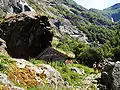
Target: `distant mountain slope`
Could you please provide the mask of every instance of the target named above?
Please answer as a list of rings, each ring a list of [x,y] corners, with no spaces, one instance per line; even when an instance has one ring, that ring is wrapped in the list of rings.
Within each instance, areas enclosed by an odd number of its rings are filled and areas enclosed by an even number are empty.
[[[72,36],[77,35],[81,35],[81,32],[80,28],[83,26],[88,26],[93,24],[95,25],[108,27],[112,25],[113,24],[111,20],[107,18],[103,15],[100,15],[81,6],[77,4],[72,0],[37,0],[39,1],[33,0],[27,0],[30,5],[38,12],[44,13],[44,14],[49,16],[51,17],[50,22],[51,20],[52,24],[56,30],[56,35],[63,35],[61,36],[68,34],[66,35]]]
[[[111,20],[111,15],[110,17],[109,13],[102,11],[104,10],[100,10],[92,8],[88,10],[92,12],[93,12],[100,17],[106,19],[107,20]]]
[[[120,22],[120,3],[118,3],[114,5],[103,10],[103,11],[107,13],[112,17],[115,22]]]

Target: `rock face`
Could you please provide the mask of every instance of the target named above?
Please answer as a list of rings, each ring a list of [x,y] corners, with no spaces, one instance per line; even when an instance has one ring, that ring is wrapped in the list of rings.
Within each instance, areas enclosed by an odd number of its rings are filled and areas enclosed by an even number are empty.
[[[52,26],[57,28],[57,31],[55,31],[55,34],[62,37],[62,36],[67,35],[68,35],[73,38],[75,39],[79,39],[77,40],[80,41],[87,43],[85,44],[89,43],[87,41],[88,39],[84,33],[75,29],[76,28],[73,28],[72,24],[68,21],[70,20],[65,19],[62,21],[58,20],[54,18],[55,19],[50,19],[51,24]]]
[[[31,8],[33,7],[31,7],[27,4],[25,0],[0,0],[0,7],[5,9],[5,11],[6,9],[8,13],[18,13],[28,11],[33,11],[35,10]]]
[[[9,54],[13,57],[18,58],[22,58],[35,57],[46,48],[49,46],[51,46],[51,42],[52,40],[53,34],[50,28],[50,24],[47,17],[45,16],[39,16],[34,12],[23,12],[25,13],[15,14],[10,14],[5,17],[5,21],[3,21],[0,25],[1,30],[0,34],[2,39],[6,41],[7,46],[7,50]]]
[[[101,76],[101,82],[104,86],[105,84],[108,89],[109,90],[120,90],[120,61],[106,60],[104,63],[103,70]]]

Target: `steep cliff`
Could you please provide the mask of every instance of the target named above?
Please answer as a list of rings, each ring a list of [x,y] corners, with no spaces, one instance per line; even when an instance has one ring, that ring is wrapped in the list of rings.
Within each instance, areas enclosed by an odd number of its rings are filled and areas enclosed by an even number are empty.
[[[2,11],[6,11],[8,13],[18,13],[28,11],[34,11],[34,9],[28,5],[26,1],[24,0],[0,0],[0,8],[4,10]]]

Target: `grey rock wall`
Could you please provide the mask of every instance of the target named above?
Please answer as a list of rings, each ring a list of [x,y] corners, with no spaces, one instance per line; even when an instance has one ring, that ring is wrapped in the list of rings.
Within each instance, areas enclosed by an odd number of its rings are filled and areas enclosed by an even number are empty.
[[[101,83],[106,86],[108,90],[120,90],[120,61],[116,61],[108,59],[108,60],[105,61],[103,65],[103,70],[101,76]]]
[[[18,13],[28,11],[34,11],[34,9],[28,5],[26,1],[24,0],[0,0],[0,8],[4,10],[2,11],[5,11],[9,13]]]

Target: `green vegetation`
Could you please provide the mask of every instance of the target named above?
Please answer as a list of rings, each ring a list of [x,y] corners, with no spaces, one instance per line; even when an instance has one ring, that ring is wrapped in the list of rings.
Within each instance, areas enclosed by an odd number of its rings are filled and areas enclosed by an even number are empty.
[[[115,22],[119,22],[120,18],[120,3],[118,3],[114,5],[105,9],[103,12],[106,13],[113,18]]]
[[[36,87],[32,87],[27,90],[73,90],[75,89],[70,89],[69,87],[69,89],[66,87],[58,87],[60,86],[54,87],[50,87],[52,86],[45,84],[47,85],[41,85]]]
[[[73,25],[74,29],[75,29],[81,32],[82,31],[85,33],[88,38],[89,45],[85,44],[84,43],[72,38],[68,35],[61,36],[59,37],[59,34],[57,34],[59,38],[58,40],[52,42],[54,48],[56,48],[62,50],[66,52],[71,52],[75,54],[75,57],[77,61],[81,64],[87,65],[91,67],[93,63],[93,62],[97,61],[98,62],[104,60],[104,59],[109,57],[114,58],[120,58],[118,57],[120,42],[120,25],[117,23],[111,21],[111,15],[113,14],[117,14],[117,17],[120,17],[118,16],[119,8],[120,4],[117,4],[104,10],[104,11],[93,9],[88,10],[81,6],[76,4],[73,0],[59,0],[54,3],[54,1],[50,2],[50,4],[54,4],[53,5],[46,7],[46,12],[42,7],[42,5],[35,4],[30,0],[29,0],[29,4],[36,10],[41,12],[45,12],[48,14],[52,15],[51,13],[61,22],[65,22],[62,20],[67,19]],[[57,33],[57,25],[55,29]],[[59,3],[64,3],[62,4],[57,4]],[[48,12],[52,12],[50,13]],[[116,18],[116,15],[115,16]]]
[[[59,62],[56,64],[52,66],[59,71],[63,79],[71,85],[75,86],[75,85],[83,80],[86,76],[84,75],[85,76],[82,75],[77,74],[79,73],[73,72],[71,71],[69,67],[70,67],[70,66],[62,64],[59,64]],[[79,84],[79,86],[80,86],[80,85]]]
[[[8,57],[4,56],[5,55],[0,54],[0,71],[3,73],[8,74],[8,69],[7,64],[8,66],[11,62]]]
[[[106,58],[110,58],[109,57],[117,59],[119,58],[119,56],[120,48],[119,50],[120,44],[120,33],[118,29],[114,30],[108,29],[102,26],[93,26],[92,24],[92,26],[85,29],[84,30],[85,33],[89,36],[89,40],[94,41],[94,42],[88,45],[82,42],[80,42],[74,39],[70,38],[67,37],[69,36],[65,36],[60,39],[62,40],[58,40],[54,42],[54,47],[57,48],[58,48],[66,52],[72,51],[75,55],[75,57],[80,64],[88,65],[90,68],[95,61],[98,62],[102,61]]]
[[[62,50],[66,52],[71,52],[75,54],[75,57],[78,62],[78,63],[86,65],[90,67],[91,67],[94,62],[97,61],[97,62],[102,61],[106,58],[110,57],[113,58],[118,59],[119,54],[120,38],[120,25],[117,23],[113,23],[111,20],[110,14],[108,14],[107,10],[111,10],[111,8],[104,10],[104,11],[93,9],[88,10],[81,6],[76,4],[73,0],[58,0],[58,2],[60,2],[64,4],[65,5],[60,4],[62,5],[57,4],[49,7],[48,6],[47,10],[54,14],[58,18],[61,23],[62,21],[60,18],[69,20],[70,22],[76,30],[83,31],[86,35],[88,37],[88,41],[90,44],[88,45],[84,43],[72,38],[68,35],[65,35],[61,37],[59,37],[59,39],[55,41],[53,41],[53,47]],[[117,13],[119,10],[119,8],[114,8],[114,11],[112,11]]]
[[[42,64],[46,62],[43,60],[37,60],[33,58],[30,58],[29,61],[34,64]]]
[[[56,62],[52,62],[52,66],[57,70],[59,71],[63,79],[71,85],[76,86],[80,86],[83,84],[80,82],[84,80],[86,76],[91,75],[89,74],[95,71],[93,69],[88,67],[89,66],[85,66],[80,64],[72,64],[68,65],[70,64],[67,65],[62,62],[58,61]],[[70,67],[78,67],[76,68],[84,69],[85,73],[86,74],[81,75],[76,72],[70,70]],[[37,59],[37,63],[36,62],[35,60],[34,62],[34,59],[32,59],[33,61],[31,62],[35,64],[42,64],[41,63],[41,62],[43,63],[47,63],[44,61],[38,60]],[[51,63],[50,64],[51,66]]]
[[[48,5],[47,8],[43,3],[43,5],[38,3],[31,0],[28,0],[28,3],[41,15],[45,15],[54,20],[53,23],[58,22],[63,23],[66,21],[70,21],[68,22],[72,25],[73,29],[78,30],[78,32],[81,32],[85,33],[88,38],[88,43],[90,44],[85,44],[85,43],[73,38],[69,35],[63,34],[64,35],[58,34],[55,35],[57,39],[52,42],[52,46],[62,51],[65,51],[66,53],[71,52],[75,55],[75,59],[78,64],[66,65],[60,62],[53,62],[53,67],[59,71],[65,81],[70,83],[68,84],[76,86],[81,86],[82,84],[78,82],[80,82],[94,70],[90,68],[94,62],[98,62],[102,61],[106,58],[113,58],[116,60],[120,60],[120,23],[115,23],[120,21],[120,4],[117,4],[104,10],[104,11],[93,9],[88,10],[81,6],[76,4],[73,0],[57,0],[56,2],[52,1],[51,2],[47,1]],[[8,74],[7,66],[5,65],[9,63],[9,59],[1,55],[0,54],[0,69],[2,73]],[[81,68],[85,70],[85,75],[80,75],[77,73],[70,70],[69,67],[73,67]],[[46,89],[50,90],[54,89],[50,87],[46,85],[47,86],[33,87],[29,89],[32,90],[40,90],[48,88]],[[29,60],[34,64],[40,64],[44,63],[44,61],[32,59]],[[59,29],[59,32],[58,29],[59,25],[54,26],[56,27],[53,27],[56,31],[61,33]],[[3,15],[0,15],[0,23],[5,21],[3,20],[5,19],[1,19]],[[112,16],[116,22],[111,21],[111,16]],[[94,86],[89,86],[94,88]],[[63,4],[58,4],[61,3]]]

